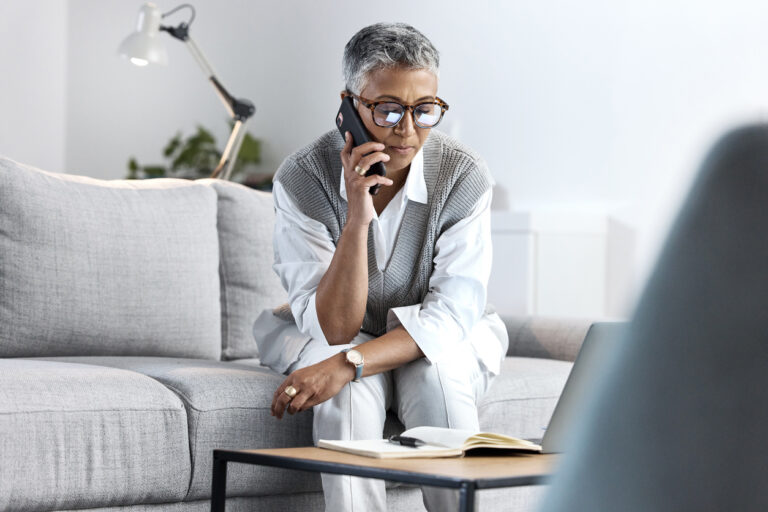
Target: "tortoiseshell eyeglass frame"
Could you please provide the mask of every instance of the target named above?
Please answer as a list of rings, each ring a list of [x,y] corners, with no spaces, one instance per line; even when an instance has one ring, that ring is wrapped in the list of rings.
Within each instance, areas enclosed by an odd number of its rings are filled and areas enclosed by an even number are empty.
[[[351,97],[356,99],[367,108],[371,111],[373,122],[378,126],[386,128],[391,128],[397,125],[405,117],[405,113],[410,110],[415,126],[425,129],[435,128],[441,122],[445,113],[449,108],[448,104],[438,97],[434,100],[421,102],[414,105],[404,105],[396,101],[389,100],[387,101],[373,101],[347,91],[342,91],[341,96],[342,101],[346,97]],[[374,113],[376,106],[385,103],[391,103],[399,105],[404,109],[403,114],[396,124],[390,125],[381,125],[377,123]],[[438,105],[441,109],[440,117],[434,125],[424,126],[418,123],[415,116],[415,109],[420,106],[427,104],[433,104]]]

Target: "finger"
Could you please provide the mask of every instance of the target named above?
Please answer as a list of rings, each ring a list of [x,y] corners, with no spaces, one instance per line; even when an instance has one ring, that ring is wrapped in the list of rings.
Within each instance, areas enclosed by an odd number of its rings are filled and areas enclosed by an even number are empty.
[[[367,177],[363,177],[356,183],[361,187],[367,189],[372,187],[378,184],[385,186],[389,186],[393,185],[393,181],[391,179],[374,174]]]
[[[273,401],[274,401],[278,398],[281,393],[283,393],[286,386],[283,384],[281,384],[276,390],[273,395]]]
[[[381,152],[375,152],[362,158],[357,165],[367,170],[373,165],[378,162],[387,162],[390,160],[390,156],[388,154]]]
[[[351,151],[351,158],[352,162],[357,162],[365,155],[375,152],[379,152],[383,151],[386,147],[384,144],[376,142],[368,142],[361,145],[354,147]]]
[[[287,410],[288,414],[294,414],[304,410],[308,407],[305,407],[306,402],[310,399],[313,393],[309,392],[301,392],[292,399],[288,405]]]
[[[293,379],[288,378],[285,380],[279,385],[274,393],[273,398],[276,398],[282,394],[284,394],[286,388],[288,388],[291,384],[293,380]]]
[[[303,410],[309,409],[331,398],[331,396],[324,396],[321,394],[315,394],[310,397],[302,404]]]
[[[273,396],[273,399],[271,404],[270,411],[272,416],[275,416],[276,407],[277,405],[277,401],[279,396],[278,392],[280,388],[279,386],[278,389]]]
[[[280,394],[276,394],[274,395],[271,407],[271,412],[272,416],[276,416],[277,415],[278,403],[279,400],[281,395]]]
[[[271,412],[273,416],[275,415],[278,399],[282,396],[288,396],[285,394],[285,390],[293,381],[293,373],[279,385],[274,394],[271,408]]]
[[[346,142],[344,148],[341,152],[341,158],[344,174],[347,179],[351,178],[354,174],[357,160],[352,154],[353,147],[352,142],[352,138],[351,134],[347,131]]]
[[[279,419],[281,419],[284,413],[285,409],[288,405],[291,399],[288,395],[284,394],[277,398],[275,407],[275,411],[274,415]]]
[[[347,158],[351,155],[351,151],[353,147],[353,143],[352,136],[348,130],[345,134],[345,144],[342,150],[342,158],[347,157]]]
[[[341,157],[343,165],[346,170],[354,169],[356,163],[363,154],[355,154],[354,151],[356,149],[354,145],[354,140],[350,132],[347,131],[345,137],[345,145],[341,152]]]

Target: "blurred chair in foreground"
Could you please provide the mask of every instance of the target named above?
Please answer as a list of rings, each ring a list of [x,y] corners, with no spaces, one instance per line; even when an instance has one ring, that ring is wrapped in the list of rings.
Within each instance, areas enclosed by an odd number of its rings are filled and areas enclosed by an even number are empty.
[[[737,129],[720,140],[708,156],[669,235],[616,356],[600,378],[600,389],[575,429],[572,448],[567,452],[542,504],[542,511],[732,511],[768,510],[768,124]]]

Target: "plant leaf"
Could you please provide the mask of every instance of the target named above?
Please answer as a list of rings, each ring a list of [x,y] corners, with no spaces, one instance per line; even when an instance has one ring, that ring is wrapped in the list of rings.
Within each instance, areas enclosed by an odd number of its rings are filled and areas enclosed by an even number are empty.
[[[240,150],[238,154],[238,161],[242,161],[245,164],[258,164],[261,160],[260,156],[261,152],[261,141],[255,138],[246,132],[244,136]]]
[[[163,155],[167,158],[169,157],[177,150],[181,143],[181,132],[177,132],[177,133],[166,145],[163,151]]]
[[[146,166],[142,168],[146,177],[151,178],[155,178],[162,177],[166,176],[166,168],[162,166]]]
[[[208,177],[217,166],[220,160],[222,152],[216,147],[216,140],[212,133],[201,125],[197,125],[194,133],[185,138],[180,130],[168,141],[163,150],[163,155],[166,159],[170,159],[169,168],[161,165],[141,166],[133,156],[128,161],[129,179],[144,178],[153,178],[176,175],[182,177]],[[261,141],[247,132],[243,136],[242,142],[231,177],[248,165],[261,163]],[[231,131],[235,123],[229,119],[228,123]]]

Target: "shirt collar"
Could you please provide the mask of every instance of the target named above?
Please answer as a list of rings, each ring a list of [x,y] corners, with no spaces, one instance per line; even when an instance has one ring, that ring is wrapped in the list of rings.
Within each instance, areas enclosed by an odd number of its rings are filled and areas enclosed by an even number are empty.
[[[428,196],[426,184],[424,176],[424,167],[423,146],[412,160],[406,181],[403,187],[404,191],[404,200],[410,200],[424,204],[428,203]],[[347,202],[347,197],[344,176],[344,171],[342,167],[339,192],[342,198]]]

